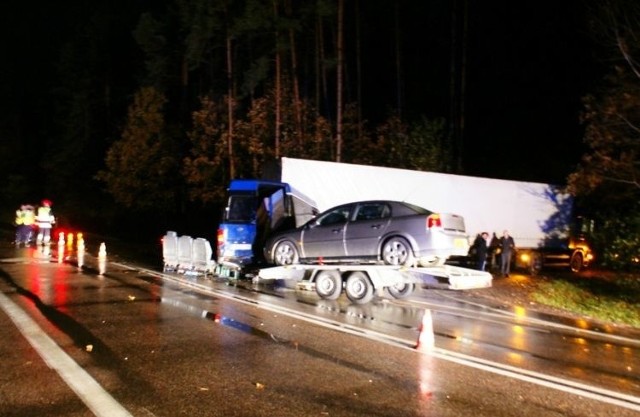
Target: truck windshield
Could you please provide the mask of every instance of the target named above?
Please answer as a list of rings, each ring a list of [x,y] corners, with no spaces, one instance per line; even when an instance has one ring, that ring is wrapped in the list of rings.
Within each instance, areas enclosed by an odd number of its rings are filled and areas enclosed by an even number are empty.
[[[228,203],[225,212],[225,220],[231,223],[253,223],[256,219],[256,213],[258,205],[258,199],[255,195],[239,194],[234,194],[229,196]]]

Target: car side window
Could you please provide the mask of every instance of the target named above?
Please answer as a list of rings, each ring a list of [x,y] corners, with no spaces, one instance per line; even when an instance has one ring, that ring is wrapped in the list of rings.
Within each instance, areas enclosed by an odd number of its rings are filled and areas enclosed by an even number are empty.
[[[390,212],[388,205],[383,203],[367,203],[359,206],[358,211],[356,216],[356,220],[373,220],[385,218],[389,216]]]
[[[350,212],[348,207],[342,207],[331,211],[327,213],[318,219],[317,224],[322,226],[329,225],[344,223],[348,220]]]

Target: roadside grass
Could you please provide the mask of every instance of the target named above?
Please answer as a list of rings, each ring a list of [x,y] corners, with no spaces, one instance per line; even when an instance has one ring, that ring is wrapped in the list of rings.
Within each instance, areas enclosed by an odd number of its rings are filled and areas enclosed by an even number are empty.
[[[557,279],[541,282],[532,294],[533,300],[539,303],[558,308],[595,319],[603,321],[640,327],[640,277],[631,275],[627,276],[621,275],[608,278],[582,278],[576,277],[569,279]]]

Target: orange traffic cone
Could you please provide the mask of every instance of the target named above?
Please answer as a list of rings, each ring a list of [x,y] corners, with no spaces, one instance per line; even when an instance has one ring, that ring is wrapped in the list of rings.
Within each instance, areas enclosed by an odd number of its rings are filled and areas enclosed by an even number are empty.
[[[419,327],[419,333],[417,342],[416,349],[420,351],[429,351],[433,349],[435,344],[434,334],[433,327],[431,311],[429,309],[425,309],[423,315],[422,322]]]

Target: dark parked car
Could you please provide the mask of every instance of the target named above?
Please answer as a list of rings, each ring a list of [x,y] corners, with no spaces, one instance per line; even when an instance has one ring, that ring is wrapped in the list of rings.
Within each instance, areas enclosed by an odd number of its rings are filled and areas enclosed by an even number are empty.
[[[272,264],[285,265],[300,263],[328,263],[335,262],[380,263],[392,265],[422,266],[441,265],[451,256],[463,256],[468,253],[469,245],[463,217],[453,214],[438,214],[421,207],[399,201],[365,201],[346,204],[330,209],[318,215],[301,227],[274,235],[267,240],[265,247],[265,259]]]

